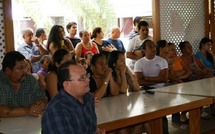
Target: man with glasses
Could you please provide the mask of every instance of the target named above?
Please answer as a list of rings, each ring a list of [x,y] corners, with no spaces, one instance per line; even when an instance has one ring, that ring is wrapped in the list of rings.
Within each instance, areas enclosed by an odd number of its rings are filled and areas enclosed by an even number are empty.
[[[27,73],[30,66],[29,65],[24,56],[20,53],[16,51],[11,51],[6,54],[3,60],[2,65],[2,69],[0,72],[0,118],[7,117],[15,117],[24,116],[28,115],[37,116],[41,115],[47,103],[47,98],[44,90],[42,90],[37,80],[31,75]]]
[[[82,66],[78,64],[74,61],[67,61],[60,66],[57,73],[58,81],[58,88],[61,89],[58,93],[49,103],[44,113],[42,120],[42,134],[59,134],[63,133],[76,134],[93,134],[98,133],[100,134],[105,133],[104,131],[96,128],[97,123],[96,121],[95,106],[93,94],[89,93],[90,90],[89,85],[89,76],[86,71]]]

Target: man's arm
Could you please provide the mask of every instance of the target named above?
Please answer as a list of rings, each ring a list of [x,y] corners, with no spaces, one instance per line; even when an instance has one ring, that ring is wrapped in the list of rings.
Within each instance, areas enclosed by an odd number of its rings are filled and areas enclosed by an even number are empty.
[[[2,104],[0,106],[0,118],[15,117],[28,116],[26,115],[38,116],[42,115],[43,110],[44,111],[46,104],[47,106],[48,101],[46,99],[42,99],[26,107],[9,107],[8,105]]]
[[[17,117],[24,116],[28,115],[28,107],[10,107],[6,105],[2,104],[1,106],[0,104],[0,118],[13,117]]]
[[[163,83],[167,82],[168,78],[168,70],[167,68],[162,70],[161,69],[159,76],[153,77],[145,76],[144,77],[142,72],[135,72],[135,75],[137,79],[140,86],[147,86],[154,85],[159,83]]]

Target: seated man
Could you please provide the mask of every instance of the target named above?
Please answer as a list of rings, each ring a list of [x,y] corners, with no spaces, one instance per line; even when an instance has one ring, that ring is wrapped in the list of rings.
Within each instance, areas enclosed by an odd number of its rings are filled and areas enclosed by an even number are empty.
[[[96,128],[97,123],[96,122],[95,104],[93,95],[88,91],[90,91],[89,84],[89,77],[85,69],[81,65],[76,63],[72,61],[67,61],[60,66],[57,73],[58,81],[58,88],[61,89],[58,93],[49,103],[46,109],[42,119],[42,133],[45,134],[66,134],[64,133],[71,134],[100,134],[105,133],[104,131]]]
[[[45,91],[41,89],[41,88],[37,80],[31,75],[27,73],[29,66],[24,56],[20,53],[16,51],[11,51],[6,54],[3,60],[2,65],[2,69],[0,72],[0,118],[7,117],[16,117],[30,115],[37,116],[41,115],[47,103],[47,98],[45,95]]]
[[[32,64],[32,71],[33,73],[37,73],[39,71],[40,67],[40,60],[43,55],[47,54],[47,51],[44,49],[42,44],[40,43],[39,43],[38,39],[34,38],[33,37],[33,30],[29,28],[22,30],[22,36],[24,41],[19,47],[17,50],[18,51],[25,56],[25,58],[29,60]]]
[[[168,65],[166,60],[159,56],[156,56],[156,47],[154,43],[150,40],[146,40],[146,41],[142,43],[141,48],[144,53],[145,53],[145,57],[144,57],[140,59],[135,63],[134,70],[135,75],[138,81],[140,86],[143,86],[145,90],[154,88],[158,88],[164,86],[164,83],[166,83],[168,79]],[[163,117],[163,134],[168,134],[168,121],[166,117]]]
[[[150,40],[146,40],[141,46],[142,51],[145,53],[145,57],[142,58],[138,60],[135,64],[134,69],[135,75],[137,78],[140,85],[140,86],[144,86],[146,88],[156,88],[163,87],[164,85],[164,83],[166,83],[168,79],[168,65],[166,60],[159,56],[156,56],[156,47],[154,43]]]

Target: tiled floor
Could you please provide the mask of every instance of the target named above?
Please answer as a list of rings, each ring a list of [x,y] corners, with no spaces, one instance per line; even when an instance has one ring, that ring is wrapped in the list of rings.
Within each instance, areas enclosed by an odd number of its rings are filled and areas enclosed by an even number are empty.
[[[206,132],[210,130],[215,129],[215,116],[209,116],[212,117],[208,120],[202,120],[204,119],[200,120],[203,122],[201,122],[202,128],[202,132]],[[189,128],[183,129],[178,128],[172,125],[171,120],[171,115],[169,115],[168,117],[167,115],[169,126],[169,133],[172,134],[189,134]],[[208,109],[204,109],[207,111],[208,111]]]

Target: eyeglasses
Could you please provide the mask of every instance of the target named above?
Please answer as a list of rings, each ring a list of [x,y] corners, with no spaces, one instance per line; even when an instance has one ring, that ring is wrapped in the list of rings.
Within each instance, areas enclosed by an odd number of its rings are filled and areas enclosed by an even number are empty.
[[[79,81],[84,81],[88,78],[90,77],[90,73],[88,73],[84,75],[79,79],[77,80]]]
[[[82,76],[80,76],[82,77],[77,80],[78,81],[86,81],[86,78],[87,80],[90,76],[90,73],[88,73],[86,74]],[[74,80],[66,80],[69,81],[76,81]]]

